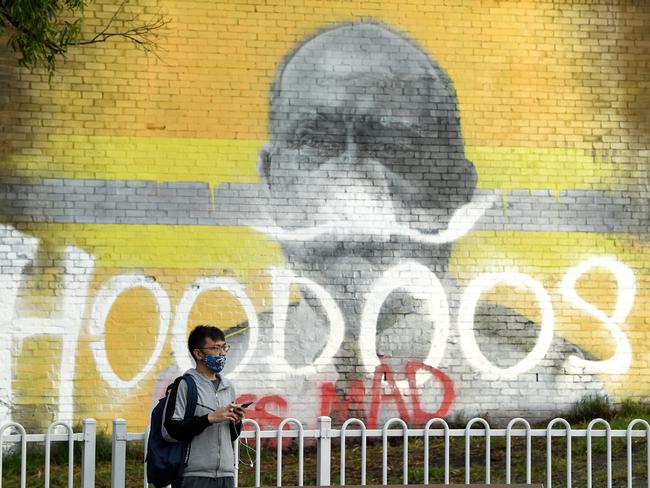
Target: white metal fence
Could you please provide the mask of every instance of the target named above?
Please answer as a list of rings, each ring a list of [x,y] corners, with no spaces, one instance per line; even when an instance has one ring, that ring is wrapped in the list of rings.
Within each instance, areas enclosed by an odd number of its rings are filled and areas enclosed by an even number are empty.
[[[0,452],[4,453],[8,444],[20,444],[20,488],[26,488],[27,443],[44,443],[45,452],[44,475],[44,488],[50,488],[50,456],[52,442],[68,442],[68,461],[67,484],[69,488],[73,487],[74,443],[79,441],[82,447],[81,466],[81,486],[85,488],[95,486],[95,461],[96,423],[94,419],[83,419],[82,424],[82,431],[77,433],[68,425],[62,422],[55,422],[50,425],[45,434],[27,434],[23,426],[14,422],[5,423],[0,428]],[[0,456],[0,488],[3,486],[2,470],[3,456]],[[64,435],[53,431],[58,428],[67,431]],[[13,430],[17,434],[8,434],[8,430]]]
[[[439,439],[444,447],[435,457],[444,468],[444,479],[435,482],[450,483],[450,446],[452,438],[464,438],[464,483],[470,483],[472,464],[470,442],[473,437],[484,438],[485,455],[483,480],[477,480],[490,485],[491,471],[491,438],[504,438],[506,447],[505,478],[507,484],[514,483],[531,482],[532,437],[546,438],[546,488],[553,487],[552,466],[553,438],[565,438],[566,486],[572,485],[572,439],[583,438],[586,443],[586,476],[587,488],[593,488],[593,471],[592,438],[605,438],[606,450],[606,464],[597,468],[606,470],[607,486],[650,486],[650,423],[639,418],[630,422],[625,430],[613,430],[607,421],[599,419],[592,420],[586,429],[572,429],[568,421],[560,418],[553,419],[544,429],[533,429],[524,418],[512,419],[505,429],[493,429],[486,420],[479,418],[470,419],[463,429],[450,428],[446,421],[438,418],[429,420],[423,428],[410,429],[402,419],[396,418],[388,420],[381,429],[368,429],[360,419],[349,419],[338,429],[333,428],[330,417],[319,417],[314,429],[305,429],[301,422],[293,418],[284,419],[275,430],[262,430],[254,420],[243,420],[248,429],[242,432],[239,442],[254,443],[255,486],[261,486],[262,461],[261,454],[264,440],[272,439],[276,441],[276,486],[281,486],[283,465],[283,441],[290,439],[296,446],[298,454],[297,485],[304,485],[304,467],[305,441],[316,445],[316,484],[326,486],[332,483],[332,458],[333,448],[340,450],[339,485],[346,485],[346,439],[354,438],[361,449],[359,472],[361,485],[365,485],[367,480],[367,445],[369,439],[382,440],[381,484],[388,484],[389,463],[388,459],[389,437],[402,437],[402,484],[409,484],[409,439],[423,439],[423,459],[422,464],[424,484],[430,483],[430,439]],[[74,442],[81,443],[81,488],[95,487],[96,422],[91,418],[82,421],[82,431],[75,433],[68,425],[58,422],[52,423],[45,434],[28,434],[20,424],[11,422],[0,426],[0,445],[5,453],[8,445],[20,446],[20,488],[26,488],[27,443],[41,443],[45,449],[44,486],[50,487],[50,454],[52,442],[68,442],[67,487],[73,487]],[[117,419],[113,421],[112,442],[111,488],[125,488],[127,443],[140,440],[146,445],[147,433],[128,433],[126,420]],[[613,480],[612,438],[625,438],[626,454],[625,480]],[[634,438],[645,438],[646,463],[645,478],[642,485],[633,479],[633,442]],[[515,437],[524,438],[525,480],[511,480],[512,442]],[[0,488],[2,488],[2,461],[0,457]],[[145,465],[142,487],[147,488]],[[239,449],[236,449],[236,462],[239,467]],[[338,439],[338,448],[331,443]],[[58,429],[67,433],[54,433]]]

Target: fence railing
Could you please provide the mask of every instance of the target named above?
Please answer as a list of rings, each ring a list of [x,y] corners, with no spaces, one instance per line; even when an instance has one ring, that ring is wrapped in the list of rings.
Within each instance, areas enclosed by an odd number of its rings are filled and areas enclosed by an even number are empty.
[[[505,440],[505,479],[507,484],[511,483],[512,439],[516,437],[525,439],[525,480],[516,481],[531,483],[532,439],[538,437],[546,440],[546,488],[553,487],[553,438],[565,438],[566,487],[572,486],[572,439],[584,439],[586,443],[586,483],[588,488],[593,486],[593,463],[592,438],[605,438],[606,452],[605,465],[608,488],[626,481],[627,487],[644,486],[650,487],[650,425],[645,419],[632,420],[625,430],[613,430],[608,422],[598,418],[590,422],[586,429],[572,429],[568,421],[560,418],[552,419],[545,428],[532,428],[525,419],[517,418],[510,421],[505,429],[493,429],[485,419],[477,418],[469,420],[463,429],[450,428],[445,420],[437,418],[429,420],[423,428],[409,428],[402,419],[394,418],[387,421],[381,429],[369,429],[360,419],[349,419],[338,429],[333,428],[330,417],[318,417],[315,429],[306,429],[299,420],[292,418],[284,419],[275,430],[262,430],[257,422],[246,418],[240,439],[236,441],[235,462],[239,466],[239,444],[253,441],[255,453],[254,470],[255,487],[261,485],[263,468],[261,454],[265,440],[275,441],[276,486],[282,486],[284,442],[288,440],[295,444],[298,453],[297,484],[303,486],[305,443],[316,444],[316,485],[327,486],[332,482],[333,439],[339,443],[339,485],[346,485],[346,445],[348,439],[355,439],[355,443],[361,447],[360,460],[360,484],[365,485],[367,480],[367,447],[369,439],[381,440],[381,484],[388,484],[389,463],[388,458],[389,438],[402,437],[402,484],[409,484],[409,439],[423,440],[423,456],[420,466],[423,470],[424,485],[430,483],[430,439],[439,439],[442,444],[441,460],[444,484],[450,483],[450,445],[453,438],[464,438],[464,479],[466,484],[471,483],[472,459],[471,439],[484,438],[484,483],[491,484],[491,439],[500,438]],[[20,488],[26,488],[27,443],[42,443],[45,449],[44,486],[50,487],[50,452],[52,442],[68,442],[68,456],[67,487],[73,487],[74,442],[81,443],[81,488],[95,487],[96,422],[92,418],[82,421],[82,431],[75,433],[68,425],[58,422],[52,423],[45,434],[27,434],[23,426],[13,422],[0,426],[0,447],[4,453],[8,446],[20,447]],[[128,433],[126,420],[115,419],[112,426],[111,488],[126,488],[127,443],[140,440],[146,447],[147,433]],[[612,438],[624,438],[626,442],[625,480],[614,480],[612,461]],[[633,475],[633,439],[645,439],[646,464],[645,481],[640,486]],[[148,488],[145,465],[142,487]],[[0,488],[2,488],[2,460],[0,456]],[[238,469],[234,479],[238,483]]]
[[[68,459],[67,486],[71,488],[73,484],[74,446],[75,441],[81,443],[81,486],[86,488],[95,486],[96,423],[94,419],[83,419],[82,424],[82,431],[77,433],[68,425],[62,422],[55,422],[50,425],[45,434],[27,434],[23,426],[14,422],[5,423],[0,428],[0,449],[4,454],[7,444],[20,444],[20,488],[26,488],[27,474],[26,470],[27,464],[27,443],[44,443],[45,452],[44,475],[44,488],[50,488],[50,456],[52,442],[68,442]],[[0,456],[0,488],[3,486],[2,469],[2,464],[4,456]],[[57,427],[67,432],[63,434],[54,432]],[[8,434],[8,430],[14,430],[17,434]]]

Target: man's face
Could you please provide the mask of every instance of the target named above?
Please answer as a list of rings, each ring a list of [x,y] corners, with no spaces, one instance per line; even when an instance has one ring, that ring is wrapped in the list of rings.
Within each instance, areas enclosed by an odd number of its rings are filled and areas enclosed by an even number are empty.
[[[410,229],[430,233],[444,228],[451,211],[467,202],[474,185],[473,167],[465,160],[458,126],[455,101],[448,88],[443,89],[439,74],[423,54],[397,36],[389,38],[383,32],[375,39],[360,35],[351,27],[347,35],[327,33],[304,45],[287,65],[282,75],[271,127],[272,147],[268,156],[265,177],[272,194],[277,224],[286,229],[332,227],[342,232],[348,240],[362,235],[364,240],[381,241]]]
[[[214,340],[208,337],[206,337],[202,346],[194,350],[194,354],[196,358],[201,359],[207,356],[225,356],[229,350],[229,346],[222,340]]]

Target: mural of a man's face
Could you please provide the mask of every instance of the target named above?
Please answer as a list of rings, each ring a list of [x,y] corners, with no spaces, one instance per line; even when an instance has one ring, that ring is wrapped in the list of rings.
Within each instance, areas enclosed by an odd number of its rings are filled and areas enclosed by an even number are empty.
[[[462,351],[460,332],[445,324],[456,323],[461,289],[447,270],[451,244],[474,225],[481,198],[473,198],[476,181],[475,167],[465,157],[457,102],[451,81],[441,68],[411,41],[385,27],[368,22],[329,28],[301,45],[279,68],[273,87],[270,111],[270,143],[261,153],[259,169],[270,198],[269,208],[275,221],[271,229],[282,246],[290,271],[312,283],[302,288],[300,298],[271,318],[284,325],[284,354],[292,368],[308,366],[326,350],[332,356],[338,390],[345,393],[359,380],[368,380],[374,366],[389,367],[403,382],[409,361],[421,361],[448,372],[451,377],[474,377],[475,372]],[[478,303],[471,332],[484,356],[501,367],[509,367],[526,357],[538,340],[536,323],[516,311],[500,305]],[[570,343],[555,337],[543,365],[534,371],[548,380],[547,390],[525,388],[531,404],[547,401],[545,391],[561,393],[563,360],[576,350]],[[479,379],[458,387],[458,398],[471,398],[478,389],[491,388],[488,380]],[[328,347],[333,322],[342,330],[340,344]],[[327,312],[318,294],[331,296],[334,305]],[[598,390],[600,383],[593,382],[589,387]],[[519,406],[519,394],[510,399]],[[435,335],[444,328],[449,334]]]
[[[452,84],[441,68],[409,40],[378,24],[361,23],[341,26],[322,32],[299,47],[279,69],[272,92],[270,122],[270,145],[262,151],[259,170],[270,194],[272,211],[289,267],[325,286],[344,315],[346,336],[336,357],[343,377],[357,375],[347,365],[359,365],[358,341],[362,311],[371,287],[386,269],[405,260],[417,260],[439,275],[444,275],[450,245],[431,245],[425,240],[445,230],[453,213],[471,200],[477,178],[473,164],[465,159],[456,98]],[[421,302],[402,291],[396,291],[388,297],[377,320],[379,353],[396,358],[425,356],[431,341],[427,337],[405,348],[397,346],[401,329],[397,325],[405,314],[426,314]],[[322,350],[328,329],[317,303],[308,297],[311,316],[302,305],[289,310],[288,322],[302,326],[291,329],[299,343],[308,335],[308,344],[293,347],[304,352],[307,363]],[[307,335],[305,322],[311,324],[314,332]]]
[[[465,159],[455,95],[451,83],[443,71],[418,48],[397,34],[375,24],[355,24],[339,27],[322,33],[300,47],[279,71],[272,95],[270,128],[272,144],[261,156],[261,173],[270,190],[276,223],[284,230],[310,230],[312,238],[323,242],[358,241],[379,244],[392,236],[435,233],[445,228],[451,214],[471,199],[476,177],[473,165]]]

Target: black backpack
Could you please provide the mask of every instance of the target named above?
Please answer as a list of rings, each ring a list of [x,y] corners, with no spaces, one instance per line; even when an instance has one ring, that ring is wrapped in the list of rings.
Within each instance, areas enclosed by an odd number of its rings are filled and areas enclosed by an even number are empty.
[[[188,387],[185,415],[185,419],[193,417],[197,405],[198,393],[195,381],[190,375],[186,374],[179,377],[171,384],[167,388],[165,397],[159,400],[158,404],[154,407],[151,414],[150,429],[147,446],[146,469],[148,482],[153,484],[157,488],[161,488],[172,484],[178,478],[187,462],[187,458],[189,454],[189,442],[169,442],[165,440],[162,434],[165,404],[171,394],[175,398],[181,380],[185,380]],[[171,419],[172,411],[167,414]],[[170,403],[170,407],[172,410],[174,404]]]

